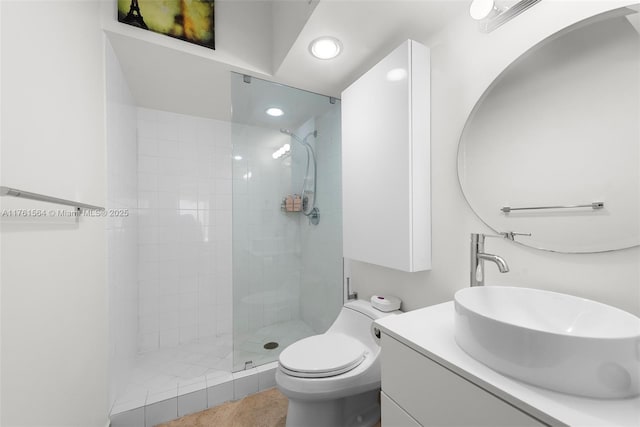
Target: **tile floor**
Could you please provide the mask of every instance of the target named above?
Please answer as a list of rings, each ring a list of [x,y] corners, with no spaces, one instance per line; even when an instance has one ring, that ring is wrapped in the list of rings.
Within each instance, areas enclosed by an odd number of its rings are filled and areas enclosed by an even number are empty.
[[[157,427],[207,427],[214,426],[237,427],[284,427],[286,423],[286,418],[288,406],[288,399],[275,388],[272,388],[246,397],[239,401],[229,402],[204,411],[189,415],[159,426]],[[373,427],[381,427],[380,419]]]
[[[215,426],[238,427],[284,427],[285,425],[288,403],[287,398],[276,389],[272,388],[234,402],[228,402],[219,406],[172,421],[158,427],[202,427]]]

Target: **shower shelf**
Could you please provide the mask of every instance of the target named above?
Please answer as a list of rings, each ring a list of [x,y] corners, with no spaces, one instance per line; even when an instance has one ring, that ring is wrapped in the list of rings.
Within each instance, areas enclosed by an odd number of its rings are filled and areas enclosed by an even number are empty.
[[[303,202],[300,196],[295,195],[293,196],[288,196],[283,198],[280,206],[280,210],[287,213],[297,213],[303,211]],[[291,198],[290,204],[288,201],[288,199]]]

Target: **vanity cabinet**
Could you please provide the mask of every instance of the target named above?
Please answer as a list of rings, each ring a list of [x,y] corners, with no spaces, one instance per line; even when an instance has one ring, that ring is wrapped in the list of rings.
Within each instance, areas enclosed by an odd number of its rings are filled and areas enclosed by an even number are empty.
[[[428,48],[412,40],[407,40],[342,92],[342,164],[343,216],[343,257],[409,272],[431,269],[430,146],[430,65]]]
[[[541,422],[423,355],[384,333],[382,337],[381,369],[382,373],[382,389],[381,398],[383,427],[448,426],[545,426]]]

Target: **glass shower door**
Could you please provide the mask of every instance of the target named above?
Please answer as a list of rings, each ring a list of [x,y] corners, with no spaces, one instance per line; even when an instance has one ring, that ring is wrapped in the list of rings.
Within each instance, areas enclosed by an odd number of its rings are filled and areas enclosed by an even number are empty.
[[[233,372],[275,361],[283,348],[302,338],[326,331],[339,312],[343,299],[342,266],[340,100],[246,76],[232,73],[233,218]],[[268,115],[269,108],[279,108],[280,115]]]

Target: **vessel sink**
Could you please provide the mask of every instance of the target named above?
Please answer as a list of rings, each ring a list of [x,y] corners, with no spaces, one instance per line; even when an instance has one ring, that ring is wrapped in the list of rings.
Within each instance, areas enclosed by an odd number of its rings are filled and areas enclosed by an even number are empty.
[[[528,288],[495,286],[464,288],[455,294],[455,338],[458,345],[474,359],[503,374],[528,383],[555,391],[593,398],[617,399],[640,395],[640,318],[619,309],[597,302],[564,294]]]

